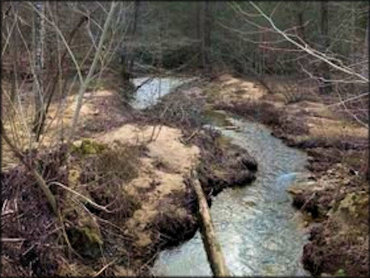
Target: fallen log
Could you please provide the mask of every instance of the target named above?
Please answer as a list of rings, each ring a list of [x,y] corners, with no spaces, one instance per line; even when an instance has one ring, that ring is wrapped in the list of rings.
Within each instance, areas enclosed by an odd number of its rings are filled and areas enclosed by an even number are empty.
[[[195,170],[191,170],[191,180],[190,182],[196,193],[199,207],[199,211],[200,229],[202,237],[203,243],[207,256],[209,262],[214,276],[218,277],[231,276],[226,266],[225,260],[222,252],[221,247],[216,237],[212,220],[206,198],[205,199],[204,193]]]

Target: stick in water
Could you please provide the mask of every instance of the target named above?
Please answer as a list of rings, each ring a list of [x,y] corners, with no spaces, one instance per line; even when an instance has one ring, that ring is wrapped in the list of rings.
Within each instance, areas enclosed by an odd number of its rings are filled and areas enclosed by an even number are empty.
[[[197,196],[199,208],[200,221],[201,233],[203,242],[212,271],[214,276],[216,277],[231,276],[226,266],[225,260],[222,252],[221,247],[217,240],[214,230],[212,220],[206,198],[205,198],[203,190],[199,181],[195,170],[191,170],[191,184],[195,190]]]

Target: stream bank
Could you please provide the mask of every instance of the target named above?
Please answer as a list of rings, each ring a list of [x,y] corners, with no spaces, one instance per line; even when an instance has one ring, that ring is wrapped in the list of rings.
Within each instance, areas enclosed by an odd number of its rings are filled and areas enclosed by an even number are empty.
[[[66,149],[51,151],[35,158],[31,151],[30,156],[50,180],[59,181],[103,206],[111,204],[114,214],[98,210],[70,192],[54,188],[61,206],[68,212],[65,216],[66,227],[77,255],[64,242],[60,224],[50,212],[41,192],[33,186],[33,181],[22,167],[14,167],[4,175],[4,236],[20,238],[19,242],[6,242],[3,246],[2,260],[5,272],[12,276],[43,275],[148,275],[159,251],[192,238],[178,255],[161,255],[159,261],[171,261],[175,271],[189,271],[188,264],[179,265],[187,252],[193,252],[205,268],[192,270],[208,274],[203,254],[198,252],[201,242],[196,233],[197,226],[194,196],[186,182],[187,171],[196,166],[201,174],[202,184],[211,204],[214,195],[218,194],[212,208],[220,218],[216,223],[225,233],[220,237],[239,251],[232,254],[234,273],[277,275],[284,264],[289,266],[283,270],[289,274],[304,273],[299,262],[303,244],[303,265],[314,274],[331,273],[364,275],[367,258],[366,232],[367,224],[367,188],[360,174],[362,163],[358,158],[363,149],[364,131],[355,126],[345,125],[347,164],[333,165],[342,155],[342,148],[333,148],[336,136],[342,133],[337,121],[316,103],[304,101],[287,106],[276,96],[266,95],[261,86],[255,83],[225,76],[216,82],[188,84],[186,94],[169,94],[154,106],[140,112],[121,105],[113,92],[99,91],[86,95],[82,112],[80,132],[89,140],[80,140],[73,149],[77,151],[65,165],[64,155]],[[269,115],[262,122],[270,127],[274,133],[289,144],[308,149],[309,168],[315,175],[300,180],[305,158],[296,150],[288,148],[270,135],[271,131],[241,118],[227,117],[211,111],[222,108],[253,120],[253,116]],[[292,184],[293,204],[307,213],[304,218],[311,232],[308,244],[301,232],[285,189]],[[100,167],[110,164],[112,168],[108,177],[91,176],[92,167]],[[139,173],[122,178],[121,169],[129,160]],[[230,189],[226,187],[252,183],[250,187]],[[288,162],[282,165],[273,161],[275,155]],[[349,134],[357,134],[357,141],[350,140]],[[129,153],[133,156],[119,158],[118,154]],[[263,149],[255,153],[250,144]],[[254,246],[253,238],[258,238],[261,245]],[[230,99],[240,101],[239,109]],[[213,127],[203,128],[211,119]],[[211,117],[201,117],[205,109]],[[289,245],[288,253],[279,252]],[[257,182],[268,186],[254,186]],[[65,201],[73,198],[76,203]],[[228,139],[219,133],[233,137]],[[41,212],[34,217],[33,211]],[[255,105],[250,106],[251,97]],[[57,250],[51,255],[50,249]],[[262,101],[269,104],[258,105]],[[308,118],[299,117],[300,113]]]
[[[207,101],[211,107],[225,110],[252,121],[260,122],[270,127],[273,135],[281,139],[289,146],[304,150],[309,155],[307,168],[311,171],[310,181],[301,181],[291,188],[290,192],[293,196],[293,206],[305,213],[306,226],[310,231],[309,242],[304,246],[302,260],[304,267],[316,276],[325,275],[368,276],[369,272],[368,219],[369,191],[367,178],[368,174],[368,129],[345,117],[340,113],[323,102],[320,96],[313,93],[308,93],[303,96],[287,96],[275,83],[275,92],[271,93],[259,82],[232,77],[231,75],[223,75],[205,89]]]
[[[3,175],[2,184],[4,201],[3,236],[7,238],[19,238],[20,242],[4,242],[2,252],[3,274],[14,276],[51,275],[92,276],[99,274],[107,276],[147,275],[159,251],[192,237],[198,228],[196,198],[187,181],[190,168],[197,167],[209,203],[212,195],[216,195],[226,187],[249,183],[255,179],[256,162],[248,153],[227,141],[215,130],[203,129],[187,115],[180,119],[171,117],[167,124],[154,120],[150,116],[135,110],[119,112],[124,106],[118,101],[113,104],[114,92],[98,91],[85,96],[86,101],[82,111],[80,130],[84,136],[69,146],[64,145],[39,153],[31,151],[28,157],[41,172],[48,182],[58,182],[64,186],[53,185],[52,190],[57,200],[62,219],[57,219],[51,212],[43,195],[23,166],[10,167]],[[107,104],[112,105],[114,118],[120,123],[108,122]],[[73,113],[73,102],[71,107],[66,108]]]
[[[232,143],[249,150],[258,163],[257,179],[250,186],[226,189],[216,196],[211,207],[211,212],[217,236],[224,252],[227,265],[231,273],[238,276],[247,275],[275,276],[280,275],[306,275],[299,260],[306,239],[300,227],[301,223],[294,210],[290,205],[291,200],[285,189],[296,180],[305,179],[304,166],[306,161],[305,154],[285,146],[281,141],[271,136],[269,130],[262,126],[238,119],[224,117],[229,122],[227,126],[217,126],[224,136],[231,139]],[[203,247],[200,235],[198,232],[195,237],[178,247],[162,252],[154,266],[153,273],[159,276],[208,276],[212,276]],[[234,126],[235,130],[230,129],[231,125]]]

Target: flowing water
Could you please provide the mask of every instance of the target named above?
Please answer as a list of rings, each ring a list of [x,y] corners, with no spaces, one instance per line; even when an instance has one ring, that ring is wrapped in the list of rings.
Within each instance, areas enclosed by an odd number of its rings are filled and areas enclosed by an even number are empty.
[[[226,189],[214,198],[211,212],[217,236],[226,259],[226,263],[232,275],[269,276],[283,275],[287,276],[308,275],[303,269],[300,260],[302,249],[307,239],[299,227],[299,217],[294,217],[296,212],[291,205],[291,199],[286,190],[296,179],[304,177],[306,160],[306,156],[303,152],[286,146],[281,141],[270,134],[270,130],[262,125],[244,120],[226,116],[227,120],[237,127],[237,130],[229,130],[222,127],[219,120],[221,114],[214,114],[210,119],[210,124],[220,131],[234,143],[246,149],[258,162],[257,179],[251,184],[241,188]],[[175,248],[161,252],[153,268],[153,274],[160,276],[208,276],[212,275],[200,235],[198,231],[192,239]],[[148,93],[143,86],[141,93]]]
[[[186,82],[192,80],[188,78],[174,78],[170,77],[162,78],[155,78],[143,77],[141,78],[137,78],[133,80],[134,86],[140,86],[136,93],[135,98],[131,104],[135,109],[143,109],[152,105],[156,104],[159,98],[167,94],[180,85]]]

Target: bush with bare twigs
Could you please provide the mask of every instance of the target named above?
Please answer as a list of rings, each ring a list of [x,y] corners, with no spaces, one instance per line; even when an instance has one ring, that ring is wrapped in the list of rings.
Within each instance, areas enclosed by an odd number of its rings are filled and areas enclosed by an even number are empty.
[[[41,275],[54,275],[67,272],[71,275],[91,275],[98,272],[105,265],[101,260],[102,256],[114,260],[118,263],[126,258],[130,252],[131,240],[123,235],[124,222],[138,206],[137,202],[126,194],[124,188],[127,183],[136,176],[139,163],[138,157],[145,151],[142,146],[129,146],[117,144],[111,147],[88,140],[83,140],[81,144],[72,147],[72,152],[69,157],[67,145],[48,153],[40,153],[30,152],[27,159],[34,161],[39,172],[49,185],[58,203],[59,215],[55,216],[49,208],[39,187],[35,187],[35,181],[24,166],[18,166],[3,173],[2,178],[2,188],[4,200],[2,215],[2,225],[3,237],[9,240],[3,246],[2,260],[19,266],[18,274]],[[83,264],[86,269],[72,271],[72,264]],[[17,270],[8,267],[3,274],[10,274]],[[117,242],[121,242],[125,248],[116,248]],[[19,248],[14,250],[14,244],[19,244]],[[50,252],[51,247],[55,252]]]

